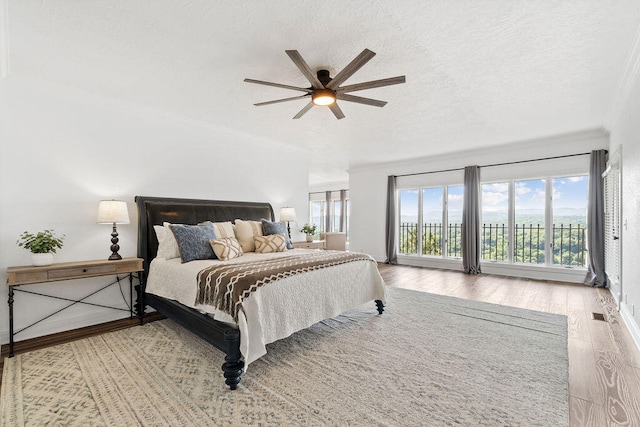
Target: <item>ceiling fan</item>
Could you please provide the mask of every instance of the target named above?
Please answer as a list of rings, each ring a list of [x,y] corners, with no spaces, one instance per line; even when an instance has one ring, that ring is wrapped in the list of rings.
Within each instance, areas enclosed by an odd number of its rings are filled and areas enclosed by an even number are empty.
[[[287,54],[310,83],[312,87],[306,88],[246,78],[245,82],[253,83],[299,91],[306,92],[304,95],[264,102],[253,104],[257,106],[261,106],[307,98],[312,100],[296,114],[292,119],[299,119],[315,105],[326,106],[331,110],[338,120],[346,117],[336,101],[339,100],[381,107],[387,104],[387,102],[358,96],[350,95],[350,92],[397,84],[406,82],[405,76],[400,76],[343,86],[339,86],[376,55],[372,50],[364,49],[357,57],[348,64],[345,68],[332,78],[327,70],[321,69],[314,73],[297,50],[285,50]]]

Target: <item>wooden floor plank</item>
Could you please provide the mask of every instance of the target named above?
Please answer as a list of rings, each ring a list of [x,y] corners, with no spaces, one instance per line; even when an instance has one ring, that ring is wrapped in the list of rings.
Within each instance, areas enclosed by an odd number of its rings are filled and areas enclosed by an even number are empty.
[[[568,343],[569,363],[569,391],[570,395],[602,406],[604,405],[604,393],[602,383],[598,381],[594,356],[594,352],[590,342],[570,338]]]
[[[596,427],[606,426],[604,412],[602,406],[576,397],[570,396],[569,402],[570,410],[570,419],[569,421],[571,426]]]
[[[561,283],[559,283],[553,286],[550,286],[551,290],[550,306],[549,307],[551,313],[567,315],[567,300],[568,296],[567,287],[568,285]]]
[[[598,380],[604,392],[605,398],[604,408],[606,420],[613,424],[626,426],[633,425],[638,425],[636,421],[640,421],[640,385],[636,380],[635,373],[628,366],[623,363],[619,354],[614,352],[595,350],[596,362],[596,372],[598,375]]]

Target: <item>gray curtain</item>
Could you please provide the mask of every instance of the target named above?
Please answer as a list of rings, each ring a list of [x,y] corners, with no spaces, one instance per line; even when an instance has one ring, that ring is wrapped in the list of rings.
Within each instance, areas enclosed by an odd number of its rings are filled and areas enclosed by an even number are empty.
[[[331,232],[331,199],[331,191],[326,191],[325,194],[325,227],[324,231],[327,232]]]
[[[397,264],[396,230],[397,216],[397,207],[396,184],[396,176],[388,176],[387,202],[386,211],[386,252],[387,258],[385,262],[389,264]]]
[[[591,276],[589,284],[594,287],[607,287],[607,277],[605,272],[604,209],[604,181],[602,176],[606,167],[606,150],[595,150],[591,151],[590,164],[588,202],[587,223],[587,247],[589,258],[589,271]]]
[[[463,214],[461,230],[461,248],[464,272],[468,274],[481,274],[480,259],[480,171],[479,166],[466,166],[464,172],[464,185]]]
[[[340,220],[339,231],[341,232],[345,232],[346,230],[346,216],[347,212],[346,205],[346,193],[347,191],[343,189],[344,190],[340,190],[340,201],[341,199],[340,208],[341,212],[340,213]]]

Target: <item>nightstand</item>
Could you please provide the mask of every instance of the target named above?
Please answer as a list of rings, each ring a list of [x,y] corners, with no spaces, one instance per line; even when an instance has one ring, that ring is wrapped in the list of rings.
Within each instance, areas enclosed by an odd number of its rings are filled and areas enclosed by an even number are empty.
[[[291,242],[294,247],[294,248],[315,249],[325,249],[325,240],[313,240],[312,242],[303,241],[295,242]]]

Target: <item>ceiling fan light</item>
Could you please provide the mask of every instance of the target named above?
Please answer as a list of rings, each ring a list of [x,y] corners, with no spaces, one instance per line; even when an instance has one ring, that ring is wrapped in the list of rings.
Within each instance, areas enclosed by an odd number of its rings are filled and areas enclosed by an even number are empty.
[[[334,103],[336,99],[334,91],[327,89],[318,89],[313,92],[312,97],[312,102],[316,105],[322,106],[326,106],[330,105]]]

